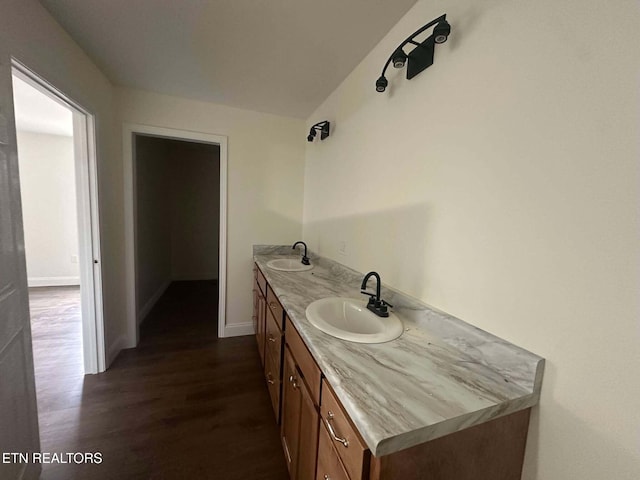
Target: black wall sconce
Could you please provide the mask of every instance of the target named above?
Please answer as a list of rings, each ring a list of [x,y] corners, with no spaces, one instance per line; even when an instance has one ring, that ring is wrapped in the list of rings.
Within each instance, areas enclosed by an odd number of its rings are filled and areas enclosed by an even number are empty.
[[[310,128],[310,132],[307,138],[308,142],[313,142],[313,141],[317,134],[316,130],[320,131],[320,139],[323,140],[329,136],[330,132],[330,121],[322,121],[315,124]]]
[[[446,21],[446,14],[443,15],[433,20],[422,27],[415,32],[397,47],[386,62],[381,75],[376,82],[376,92],[384,92],[388,84],[385,74],[390,63],[396,68],[403,68],[407,63],[407,71],[406,78],[411,79],[433,64],[435,44],[446,43],[451,30],[450,24]],[[431,35],[423,41],[419,43],[413,39],[422,33],[426,30],[435,25],[435,27]],[[412,51],[406,54],[403,49],[408,43],[416,46]]]

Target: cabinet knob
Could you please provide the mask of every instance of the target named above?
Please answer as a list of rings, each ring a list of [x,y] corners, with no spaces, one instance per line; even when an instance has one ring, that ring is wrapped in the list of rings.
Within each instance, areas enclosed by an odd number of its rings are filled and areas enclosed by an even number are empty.
[[[324,474],[324,480],[331,480],[329,476],[330,475]]]
[[[267,382],[272,385],[276,382],[275,381],[274,382],[273,377],[270,371],[267,375]]]
[[[299,384],[297,382],[297,378],[292,375],[289,377],[289,381],[294,389],[298,389],[299,388]]]
[[[268,337],[268,341],[272,342],[273,343],[277,342],[276,341],[276,339],[273,335],[269,334]]]

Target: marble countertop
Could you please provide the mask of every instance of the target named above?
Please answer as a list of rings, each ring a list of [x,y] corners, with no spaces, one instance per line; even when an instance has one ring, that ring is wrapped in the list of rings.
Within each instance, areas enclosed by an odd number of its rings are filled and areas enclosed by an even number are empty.
[[[393,312],[403,320],[405,331],[398,339],[382,344],[364,344],[348,342],[328,335],[311,325],[305,314],[306,307],[317,299],[334,296],[360,298],[360,284],[364,275],[329,259],[310,255],[315,268],[304,272],[279,272],[265,266],[270,259],[291,256],[291,247],[254,246],[254,259],[368,446],[374,456],[386,455],[538,404],[545,360],[540,357],[402,293],[385,287],[383,278],[382,298],[394,305]]]

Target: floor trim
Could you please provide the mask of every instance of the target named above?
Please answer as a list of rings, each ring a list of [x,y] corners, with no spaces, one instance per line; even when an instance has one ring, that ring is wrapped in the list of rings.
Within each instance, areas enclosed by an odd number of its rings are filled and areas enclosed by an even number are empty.
[[[80,276],[72,276],[68,277],[63,276],[59,277],[28,277],[28,287],[36,287],[59,286],[76,286],[80,285]]]
[[[244,336],[249,335],[253,335],[255,332],[253,323],[240,323],[238,324],[228,324],[224,326],[224,337]]]

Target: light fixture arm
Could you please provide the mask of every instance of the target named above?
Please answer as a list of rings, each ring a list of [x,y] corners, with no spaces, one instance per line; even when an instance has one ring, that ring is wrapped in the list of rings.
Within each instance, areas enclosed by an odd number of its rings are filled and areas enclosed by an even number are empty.
[[[330,122],[326,120],[317,123],[313,125],[310,129],[309,136],[308,134],[307,140],[312,143],[316,135],[316,131],[320,131],[320,139],[323,140],[327,138],[330,134]]]
[[[391,63],[393,59],[395,52],[402,48],[406,45],[410,43],[419,47],[421,46],[421,43],[412,40],[417,36],[424,32],[424,31],[442,21],[446,20],[446,14],[444,14],[439,17],[431,21],[416,31],[401,43],[392,53],[389,57],[383,68],[381,76],[384,77],[388,67]]]
[[[397,69],[402,68],[406,66],[406,77],[409,81],[434,63],[434,58],[435,46],[446,42],[451,32],[451,26],[446,20],[446,14],[443,14],[423,26],[403,41],[392,53],[385,63],[383,67],[381,76],[377,79],[375,84],[377,92],[381,93],[385,91],[388,85],[388,81],[385,75],[390,63]],[[414,39],[425,31],[434,26],[432,34],[420,42]],[[408,53],[404,51],[404,47],[409,44],[415,45]]]

